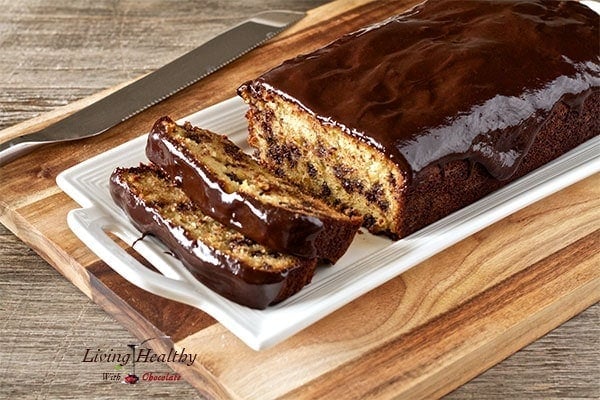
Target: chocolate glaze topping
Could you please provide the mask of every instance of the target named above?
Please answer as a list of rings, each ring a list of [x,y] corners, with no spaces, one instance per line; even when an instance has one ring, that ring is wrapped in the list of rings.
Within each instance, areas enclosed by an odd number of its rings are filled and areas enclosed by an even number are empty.
[[[426,166],[456,159],[467,159],[481,163],[496,179],[505,180],[513,174],[554,105],[561,101],[570,107],[578,107],[589,94],[600,87],[599,18],[595,12],[575,1],[531,1],[438,0],[425,2],[405,13],[347,35],[319,50],[287,61],[244,87],[253,92],[272,91],[298,104],[317,117],[322,123],[334,125],[383,151],[405,171],[409,180]]]

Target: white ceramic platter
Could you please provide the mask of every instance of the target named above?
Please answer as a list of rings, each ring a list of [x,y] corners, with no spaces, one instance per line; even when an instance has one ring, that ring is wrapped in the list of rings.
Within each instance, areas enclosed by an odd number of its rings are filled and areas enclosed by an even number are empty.
[[[58,186],[84,208],[71,211],[68,216],[68,223],[73,232],[98,256],[125,279],[152,293],[199,308],[212,316],[254,350],[263,349],[282,341],[360,296],[455,243],[508,215],[528,205],[600,170],[600,137],[595,138],[549,164],[504,188],[400,241],[395,242],[366,233],[357,235],[349,250],[335,266],[322,266],[318,268],[312,282],[299,293],[283,302],[264,310],[255,310],[234,303],[216,294],[194,279],[178,260],[169,255],[167,249],[156,239],[148,237],[135,243],[134,249],[153,265],[160,274],[143,266],[110,238],[107,232],[112,232],[130,246],[142,235],[129,222],[124,213],[112,203],[108,188],[109,176],[116,166],[134,166],[147,161],[144,153],[146,134],[64,171],[57,178]],[[247,106],[239,99],[233,98],[181,119],[226,135],[241,147],[246,148],[247,125],[244,116]]]

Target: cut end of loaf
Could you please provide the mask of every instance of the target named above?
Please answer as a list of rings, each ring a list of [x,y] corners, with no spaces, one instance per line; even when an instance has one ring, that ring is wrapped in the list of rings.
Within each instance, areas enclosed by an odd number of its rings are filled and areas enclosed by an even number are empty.
[[[364,227],[377,234],[384,233],[392,237],[399,237],[399,217],[402,211],[402,202],[397,188],[404,186],[404,176],[397,166],[373,147],[346,133],[338,126],[321,122],[297,104],[267,90],[246,84],[240,88],[239,93],[250,106],[247,116],[249,127],[249,144],[256,149],[256,155],[262,163],[277,175],[288,179],[313,195],[350,216],[361,216]]]

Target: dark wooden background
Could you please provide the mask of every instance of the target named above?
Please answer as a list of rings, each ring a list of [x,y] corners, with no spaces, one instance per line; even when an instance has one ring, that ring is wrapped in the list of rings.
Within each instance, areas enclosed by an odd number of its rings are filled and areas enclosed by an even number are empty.
[[[0,0],[0,130],[9,126],[146,73],[191,49],[226,28],[259,11],[274,8],[307,10],[325,2],[316,0],[176,1],[88,1]],[[150,383],[132,386],[102,380],[102,373],[111,371],[113,363],[82,363],[85,348],[120,348],[135,338],[0,224],[0,398],[46,398],[59,399],[84,398],[198,398],[196,391],[186,383]],[[573,319],[449,395],[448,399],[503,399],[600,398],[600,305],[597,304]],[[167,365],[157,364],[155,371],[169,372]]]

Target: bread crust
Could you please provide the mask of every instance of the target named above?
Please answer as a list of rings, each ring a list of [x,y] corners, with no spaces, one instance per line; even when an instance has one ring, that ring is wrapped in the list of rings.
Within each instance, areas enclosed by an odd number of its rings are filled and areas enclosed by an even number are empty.
[[[580,108],[572,108],[561,102],[554,107],[550,115],[536,136],[534,142],[515,173],[509,180],[494,179],[482,165],[464,160],[457,160],[442,164],[428,166],[417,175],[415,182],[405,193],[404,208],[404,218],[400,220],[397,233],[399,237],[404,237],[468,205],[505,186],[532,171],[557,158],[563,154],[592,138],[600,133],[600,90],[596,89],[589,94]]]

